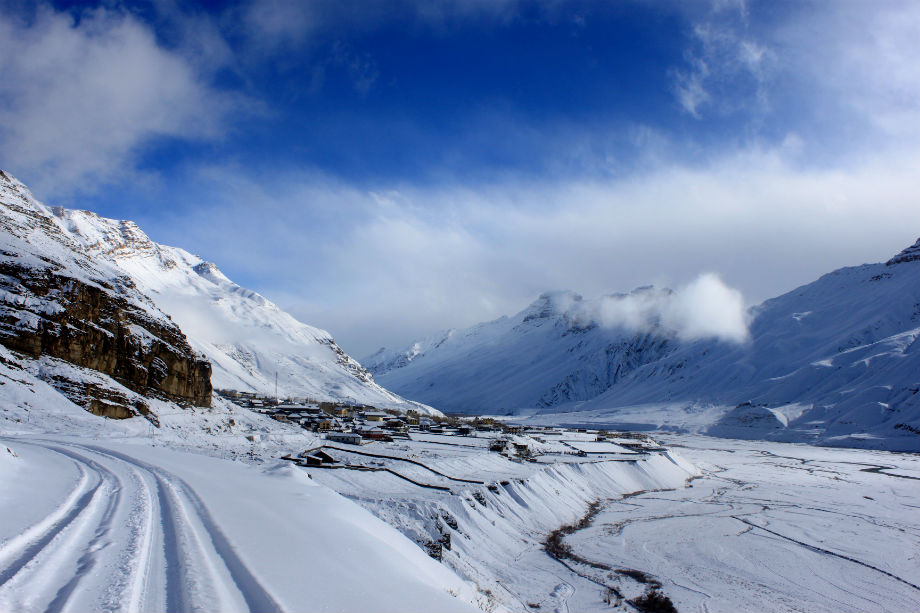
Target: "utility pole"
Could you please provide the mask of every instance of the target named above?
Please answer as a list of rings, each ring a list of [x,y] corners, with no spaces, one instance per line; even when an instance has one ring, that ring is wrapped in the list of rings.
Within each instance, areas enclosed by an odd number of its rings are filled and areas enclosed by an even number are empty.
[[[276,369],[275,378],[275,397],[276,405],[279,404],[278,391],[278,373]]]

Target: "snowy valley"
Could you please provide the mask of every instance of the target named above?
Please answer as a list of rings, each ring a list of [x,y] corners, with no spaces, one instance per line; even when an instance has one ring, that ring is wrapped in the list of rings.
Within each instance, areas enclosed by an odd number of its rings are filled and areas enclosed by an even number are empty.
[[[134,223],[43,205],[17,180],[0,171],[0,572],[0,611],[545,611],[912,610],[920,608],[918,461],[916,454],[776,442],[783,440],[916,451],[918,423],[917,305],[920,301],[920,245],[883,264],[844,269],[752,310],[748,339],[687,338],[669,327],[666,312],[645,330],[602,326],[591,303],[571,293],[546,294],[519,315],[429,339],[401,352],[379,351],[362,366],[340,349],[328,333],[295,320],[260,295],[235,285],[213,265],[186,251],[153,243]],[[668,290],[640,289],[612,300],[671,301]],[[438,408],[493,414],[491,418],[446,418]],[[275,372],[279,395],[292,403],[275,407]]]

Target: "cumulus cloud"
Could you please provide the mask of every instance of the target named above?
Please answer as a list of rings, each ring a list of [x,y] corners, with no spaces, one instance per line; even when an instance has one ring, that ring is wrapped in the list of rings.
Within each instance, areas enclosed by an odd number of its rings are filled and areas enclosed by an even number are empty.
[[[714,338],[722,341],[740,343],[748,338],[747,316],[742,292],[725,284],[716,273],[705,273],[675,291],[647,286],[625,293],[615,294],[588,301],[574,299],[572,294],[564,293],[553,296],[554,308],[559,312],[565,312],[578,326],[593,323],[610,328],[620,328],[633,332],[643,332],[657,329],[685,340]]]
[[[28,22],[9,11],[0,14],[0,140],[4,166],[26,178],[37,177],[33,185],[48,194],[67,186],[77,192],[88,181],[104,181],[132,171],[132,160],[140,148],[155,138],[218,139],[229,115],[239,109],[240,101],[209,86],[192,61],[160,45],[149,27],[122,10],[101,8],[82,12],[78,18],[42,5]]]
[[[740,291],[728,286],[713,272],[702,275],[692,282],[669,297],[660,307],[662,324],[666,327],[676,330],[679,337],[689,339],[706,338],[711,337],[726,341],[741,342],[747,339],[748,333],[744,300]]]

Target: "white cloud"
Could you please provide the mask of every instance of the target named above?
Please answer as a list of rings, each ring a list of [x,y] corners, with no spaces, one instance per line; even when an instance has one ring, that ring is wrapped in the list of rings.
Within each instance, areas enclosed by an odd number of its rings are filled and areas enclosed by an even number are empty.
[[[608,328],[623,328],[632,332],[644,332],[657,327],[682,339],[689,340],[712,338],[729,342],[740,343],[748,339],[746,307],[741,291],[728,286],[715,273],[704,273],[686,285],[674,291],[662,288],[644,287],[631,292],[609,295],[593,300],[556,304],[557,310],[568,312],[581,326],[592,322]],[[569,294],[562,294],[560,298],[565,298]]]
[[[190,60],[160,46],[149,28],[123,11],[103,8],[82,12],[78,21],[70,15],[41,6],[28,26],[9,12],[0,15],[0,141],[4,166],[25,178],[36,177],[32,184],[46,193],[86,189],[94,182],[105,181],[133,171],[133,159],[139,149],[156,138],[208,139],[219,138],[229,115],[238,109],[239,101],[212,89]]]
[[[776,41],[788,50],[786,64],[796,71],[800,84],[806,84],[800,102],[819,109],[822,115],[829,115],[837,120],[840,131],[852,129],[851,124],[865,124],[876,132],[871,135],[914,146],[920,136],[920,53],[920,4],[913,2],[842,3],[830,3],[809,22],[793,21],[782,26],[776,34]],[[821,32],[820,44],[816,44],[815,31]]]
[[[688,339],[707,338],[711,337],[734,342],[741,342],[747,339],[748,333],[744,300],[740,290],[728,287],[716,274],[708,273],[702,275],[685,287],[679,290],[662,307],[662,324],[677,331],[678,336]]]
[[[253,0],[241,8],[241,15],[237,17],[242,27],[242,32],[251,46],[262,52],[271,52],[284,47],[301,47],[309,41],[309,36],[320,24],[321,17],[317,12],[316,3],[306,2],[293,2],[286,0]]]
[[[702,117],[704,108],[711,108],[721,114],[731,113],[739,110],[762,112],[770,105],[767,94],[776,60],[775,53],[764,44],[755,40],[745,26],[747,12],[743,9],[739,11],[739,16],[713,18],[694,24],[692,46],[685,51],[685,66],[671,70],[671,76],[676,97],[684,111],[698,119]]]
[[[920,209],[913,194],[920,193],[920,151],[882,155],[842,169],[801,169],[789,160],[797,158],[799,136],[790,135],[790,143],[772,151],[742,151],[701,168],[667,165],[627,179],[594,181],[508,180],[490,185],[423,187],[392,185],[370,192],[317,176],[277,175],[252,183],[236,169],[216,170],[209,184],[199,181],[213,204],[190,217],[151,222],[155,239],[193,249],[217,263],[234,279],[266,294],[303,320],[331,331],[346,349],[361,357],[382,345],[398,346],[446,327],[462,327],[516,312],[548,288],[571,289],[593,297],[645,285],[682,288],[665,313],[671,326],[690,337],[742,338],[741,294],[754,303],[794,288],[840,266],[885,260],[920,236]],[[708,276],[695,281],[703,271],[718,271],[725,285]],[[188,198],[206,200],[193,192]]]

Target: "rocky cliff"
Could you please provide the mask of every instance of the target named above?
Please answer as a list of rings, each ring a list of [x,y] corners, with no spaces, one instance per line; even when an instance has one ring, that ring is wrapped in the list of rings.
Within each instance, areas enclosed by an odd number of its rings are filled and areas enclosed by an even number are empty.
[[[136,393],[207,407],[211,401],[210,363],[192,350],[183,332],[142,294],[128,277],[104,261],[87,257],[85,250],[68,236],[68,231],[51,209],[35,201],[23,185],[0,170],[0,343],[29,358],[48,356],[103,373]],[[57,374],[50,382],[93,413],[120,418],[148,412],[142,402],[119,402],[118,395],[84,382],[63,379]]]

